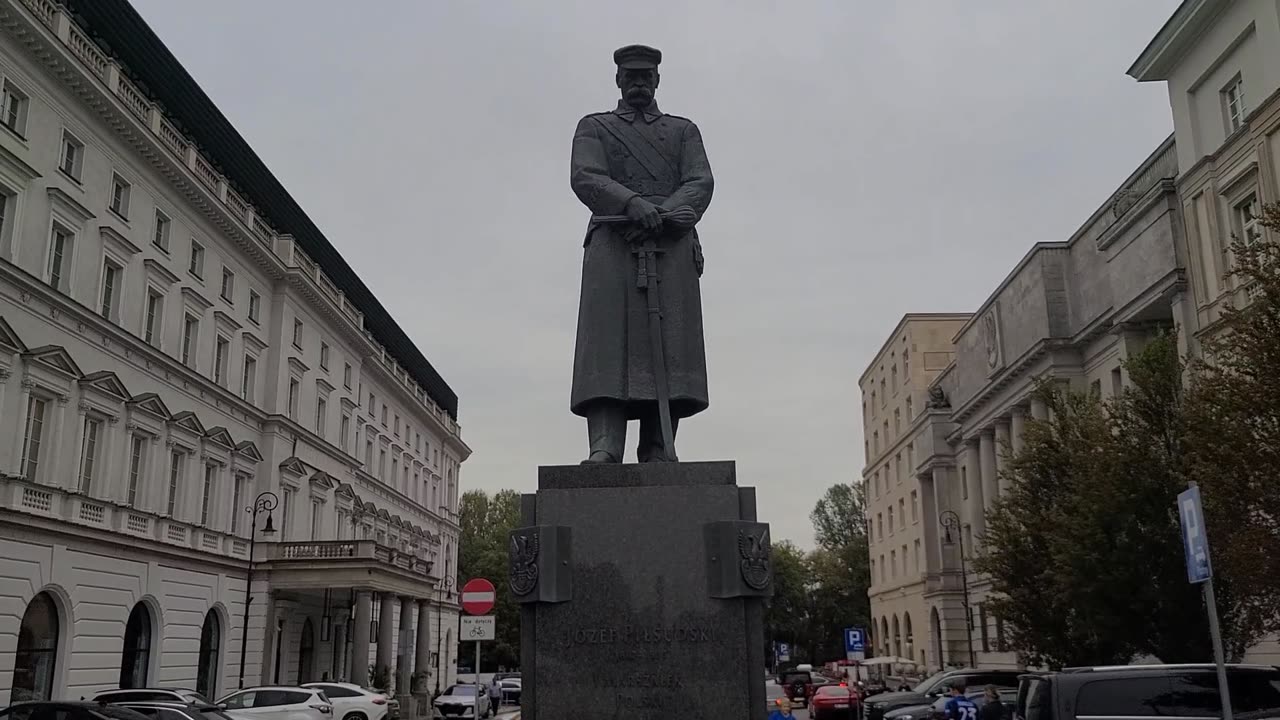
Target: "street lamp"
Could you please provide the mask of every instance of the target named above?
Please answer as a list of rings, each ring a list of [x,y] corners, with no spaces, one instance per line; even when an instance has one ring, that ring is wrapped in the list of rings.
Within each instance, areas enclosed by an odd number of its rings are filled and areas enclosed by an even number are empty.
[[[963,544],[963,539],[960,532],[960,519],[958,514],[951,510],[946,510],[939,514],[939,521],[944,531],[942,544],[945,546],[958,545],[963,595],[962,605],[965,612],[966,630],[968,642],[970,661],[970,667],[977,667],[973,638],[972,617],[971,613]]]
[[[442,645],[442,626],[443,602],[452,596],[452,592],[455,582],[453,578],[447,576],[441,580],[439,605],[437,609],[437,651],[436,656],[437,662],[435,692],[433,697],[439,697],[441,692],[440,681],[442,674],[442,663],[444,659],[441,651]]]
[[[261,534],[268,536],[275,534],[272,512],[278,505],[278,497],[270,491],[264,491],[258,495],[252,506],[245,509],[251,516],[250,538],[244,609],[242,624],[238,688],[243,689],[248,624],[252,595],[251,591],[254,571],[254,551],[257,532],[257,518],[260,512],[266,512],[266,520]]]

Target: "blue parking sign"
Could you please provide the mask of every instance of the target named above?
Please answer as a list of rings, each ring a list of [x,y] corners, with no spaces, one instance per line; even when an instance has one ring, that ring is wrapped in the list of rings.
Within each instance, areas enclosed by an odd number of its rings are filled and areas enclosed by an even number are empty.
[[[865,651],[865,640],[866,636],[865,631],[861,628],[846,628],[844,632],[845,647],[846,653],[860,653]]]
[[[776,649],[777,659],[778,662],[786,662],[790,660],[790,647],[789,643],[779,642]]]
[[[1183,538],[1188,580],[1192,583],[1201,583],[1210,579],[1212,575],[1207,537],[1199,488],[1194,486],[1179,494],[1177,500]]]

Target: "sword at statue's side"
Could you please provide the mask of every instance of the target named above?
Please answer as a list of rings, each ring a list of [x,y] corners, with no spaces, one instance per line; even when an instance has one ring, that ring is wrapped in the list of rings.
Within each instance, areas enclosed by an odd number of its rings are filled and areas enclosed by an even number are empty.
[[[645,290],[653,370],[661,433],[663,440],[663,461],[677,461],[674,449],[674,432],[670,409],[670,397],[661,322],[661,311],[659,289],[658,257],[664,252],[650,235],[631,250],[637,257],[637,287]],[[697,215],[691,208],[682,207],[660,214],[664,221],[683,228],[690,228],[696,223]],[[593,222],[608,224],[631,222],[627,216],[593,216]]]

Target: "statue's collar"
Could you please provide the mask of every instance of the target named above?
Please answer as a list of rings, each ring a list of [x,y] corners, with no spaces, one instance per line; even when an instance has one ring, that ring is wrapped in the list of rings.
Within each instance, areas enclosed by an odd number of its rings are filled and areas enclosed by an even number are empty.
[[[636,109],[627,104],[623,100],[619,100],[618,105],[614,112],[615,114],[629,122],[634,122],[637,115],[641,115],[646,123],[651,123],[663,115],[659,109],[655,100],[645,107],[642,114],[638,113]]]

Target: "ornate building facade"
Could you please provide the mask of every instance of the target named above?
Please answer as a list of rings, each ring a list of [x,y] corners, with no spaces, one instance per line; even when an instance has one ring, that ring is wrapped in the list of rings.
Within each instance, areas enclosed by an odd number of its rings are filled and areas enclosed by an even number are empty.
[[[0,439],[0,706],[31,697],[78,698],[109,687],[154,685],[193,687],[212,699],[237,686],[340,678],[368,684],[371,668],[387,667],[399,693],[451,682],[455,664],[457,521],[460,465],[470,453],[457,422],[457,397],[400,327],[125,0],[0,0]]]

